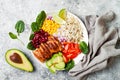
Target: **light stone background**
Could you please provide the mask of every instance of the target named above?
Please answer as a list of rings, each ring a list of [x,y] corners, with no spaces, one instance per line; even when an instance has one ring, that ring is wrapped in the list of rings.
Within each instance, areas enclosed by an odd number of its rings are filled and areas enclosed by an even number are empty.
[[[64,71],[59,72],[56,74],[51,74],[47,69],[42,67],[35,59],[32,55],[30,51],[26,48],[26,45],[28,41],[30,30],[30,26],[31,22],[35,21],[35,19],[37,15],[41,10],[45,10],[47,12],[57,11],[61,9],[61,8],[65,8],[69,11],[75,14],[80,17],[82,16],[89,15],[101,15],[105,13],[110,10],[112,10],[117,14],[116,19],[110,26],[114,25],[115,26],[119,26],[120,22],[120,0],[0,0],[0,80],[76,80],[76,79],[71,77]],[[25,72],[12,67],[8,64],[6,63],[5,58],[5,53],[8,49],[12,49],[10,48],[16,48],[21,50],[25,52],[25,53],[29,58],[32,62],[35,68],[35,71],[31,73]],[[88,77],[88,80],[120,80],[120,56],[117,56],[112,65],[105,69],[101,71],[93,73]],[[16,33],[16,32],[14,28],[16,21],[21,20],[22,20],[24,21],[26,25],[26,29],[25,32],[20,35],[20,39],[24,42],[25,46],[20,43],[19,41],[10,39],[9,35],[8,37],[8,32],[11,32],[9,31]]]

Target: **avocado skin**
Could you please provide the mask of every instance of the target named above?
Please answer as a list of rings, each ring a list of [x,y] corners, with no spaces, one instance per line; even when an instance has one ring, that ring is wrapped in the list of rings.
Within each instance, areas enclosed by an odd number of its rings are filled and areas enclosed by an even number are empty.
[[[28,72],[33,72],[34,70],[32,63],[29,60],[26,56],[22,51],[14,48],[14,49],[9,49],[9,50],[7,50],[6,54],[5,54],[5,59],[8,64],[14,67],[24,71],[23,70]],[[11,54],[9,53],[10,51],[18,51],[21,55],[24,56],[26,59],[28,64],[29,64],[29,67],[31,67],[31,69],[29,70],[18,67],[10,63],[7,58],[7,54]],[[24,59],[21,59],[24,60]],[[22,58],[22,57],[20,56]],[[12,62],[12,61],[11,61]],[[19,64],[19,63],[18,64]],[[24,63],[23,63],[24,64]],[[24,65],[23,66],[24,66]]]

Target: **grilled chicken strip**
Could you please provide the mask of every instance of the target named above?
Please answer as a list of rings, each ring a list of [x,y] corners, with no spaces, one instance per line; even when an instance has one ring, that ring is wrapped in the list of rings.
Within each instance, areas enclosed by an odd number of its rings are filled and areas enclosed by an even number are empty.
[[[57,52],[62,51],[62,46],[58,39],[52,36],[49,36],[48,39],[49,40],[45,43],[41,43],[38,49],[37,47],[36,50],[33,51],[34,56],[42,62],[44,62],[48,59],[51,58],[52,55]]]

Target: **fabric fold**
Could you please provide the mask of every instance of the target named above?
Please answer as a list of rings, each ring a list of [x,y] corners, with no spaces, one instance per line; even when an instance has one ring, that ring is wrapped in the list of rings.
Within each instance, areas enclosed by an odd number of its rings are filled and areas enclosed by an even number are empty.
[[[68,74],[72,76],[77,78],[79,80],[86,80],[87,74],[100,70],[104,69],[108,64],[111,59],[111,57],[113,57],[119,55],[120,55],[120,49],[116,49],[115,46],[118,39],[119,34],[118,33],[120,30],[120,28],[112,27],[108,27],[110,26],[106,25],[115,19],[115,13],[111,11],[103,15],[98,17],[99,16],[86,16],[84,21],[85,23],[85,25],[88,31],[89,47],[89,53],[85,56],[84,56],[83,60],[78,63],[75,67],[70,70]]]

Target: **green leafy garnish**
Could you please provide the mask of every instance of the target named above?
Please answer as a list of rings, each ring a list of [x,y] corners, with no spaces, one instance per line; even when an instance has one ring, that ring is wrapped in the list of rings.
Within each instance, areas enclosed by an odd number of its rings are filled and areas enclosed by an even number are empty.
[[[35,32],[39,31],[42,26],[45,19],[46,19],[46,15],[45,11],[41,11],[38,15],[35,22],[32,22],[31,27],[32,31]],[[27,46],[27,48],[31,50],[35,50],[35,48],[32,44],[32,43],[33,42],[29,42]],[[29,38],[30,41],[34,38],[34,34],[31,34]]]
[[[34,32],[39,31],[39,26],[36,22],[32,22],[31,27],[32,31]]]
[[[83,53],[86,54],[88,53],[88,47],[86,43],[87,42],[82,41],[81,43],[80,41],[80,48]]]
[[[41,11],[38,15],[36,19],[36,23],[40,26],[38,27],[42,27],[42,25],[46,17],[46,15],[45,11]]]
[[[25,27],[25,25],[23,21],[21,20],[20,20],[16,23],[15,28],[17,31],[17,32],[19,36],[21,32],[22,33],[24,31]]]
[[[65,70],[69,71],[69,70],[73,68],[75,64],[73,60],[72,60],[68,62],[65,67]]]
[[[32,44],[32,42],[29,42],[27,46],[27,48],[31,50],[35,50],[36,49]]]
[[[9,34],[10,38],[19,40],[23,45],[25,44],[17,37],[17,35],[11,32],[9,32]]]
[[[25,28],[25,25],[23,21],[21,20],[17,21],[17,22],[15,26],[16,31],[17,29],[18,37],[19,35],[19,34],[23,32]],[[17,39],[18,40],[24,45],[24,43],[18,38],[16,34],[14,34],[11,32],[9,32],[9,36],[13,39]]]
[[[9,34],[10,38],[14,39],[18,39],[16,34],[15,34],[11,32],[9,32]]]
[[[31,34],[29,38],[29,40],[32,40],[34,38],[34,34]]]

